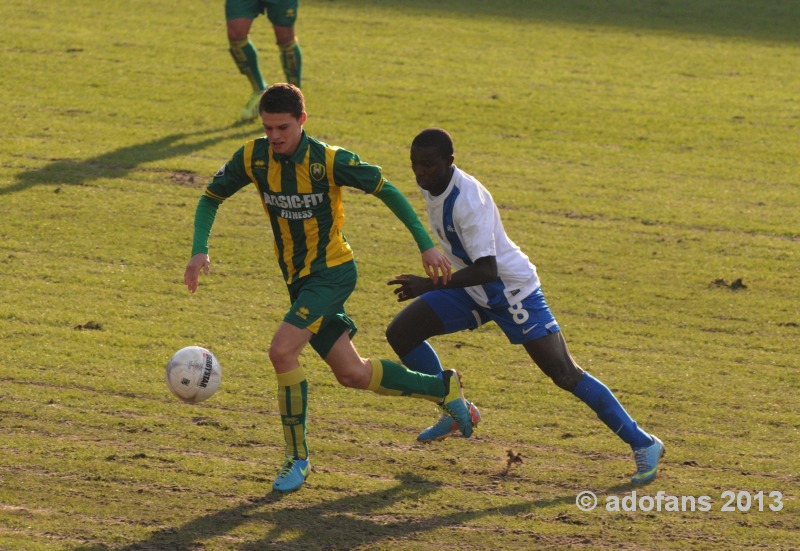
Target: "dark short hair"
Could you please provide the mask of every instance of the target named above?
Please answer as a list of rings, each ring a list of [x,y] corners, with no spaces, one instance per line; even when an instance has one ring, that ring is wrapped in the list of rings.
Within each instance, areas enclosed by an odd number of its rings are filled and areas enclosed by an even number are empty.
[[[412,142],[411,147],[426,148],[435,148],[443,158],[449,157],[453,155],[454,151],[453,141],[451,135],[445,130],[441,128],[427,128],[419,133]]]
[[[259,104],[259,112],[274,113],[290,113],[295,119],[299,119],[305,110],[305,101],[302,91],[295,85],[287,83],[276,83],[266,89],[261,98]]]

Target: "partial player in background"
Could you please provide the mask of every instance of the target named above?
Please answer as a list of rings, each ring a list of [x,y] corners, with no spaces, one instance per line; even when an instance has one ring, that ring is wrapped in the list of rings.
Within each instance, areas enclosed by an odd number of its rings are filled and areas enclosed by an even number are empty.
[[[598,380],[580,368],[571,356],[559,327],[545,300],[535,266],[506,234],[492,196],[480,182],[454,165],[453,143],[449,134],[442,129],[430,128],[417,135],[411,145],[411,166],[426,203],[430,226],[456,271],[449,280],[436,282],[432,278],[405,274],[396,277],[388,283],[397,286],[394,291],[401,302],[420,297],[402,310],[389,325],[386,335],[390,344],[406,366],[420,372],[435,374],[442,370],[438,357],[427,341],[431,337],[476,328],[492,320],[501,328],[512,344],[521,344],[537,366],[561,388],[571,393],[586,403],[615,434],[632,447],[637,469],[631,481],[640,485],[654,479],[665,448],[659,439],[641,430],[609,389]],[[436,424],[422,431],[418,438],[422,441],[442,440],[454,432],[454,420],[445,413]]]
[[[260,112],[266,136],[247,142],[217,173],[199,201],[196,211],[192,256],[185,270],[184,281],[192,293],[197,289],[200,271],[209,273],[208,241],[219,204],[250,183],[254,183],[271,225],[274,250],[287,287],[291,305],[270,342],[269,356],[277,376],[279,409],[287,455],[272,488],[283,492],[299,489],[310,471],[307,435],[308,381],[298,358],[308,343],[332,369],[340,385],[368,390],[384,395],[409,396],[433,401],[456,419],[460,430],[467,438],[473,430],[470,415],[456,371],[450,370],[436,375],[420,374],[392,361],[362,358],[351,342],[357,328],[343,307],[356,285],[357,271],[353,253],[341,229],[345,221],[342,186],[348,186],[378,197],[409,230],[421,251],[424,270],[434,281],[445,280],[450,276],[450,261],[437,249],[417,215],[402,193],[383,177],[380,167],[362,162],[357,155],[310,138],[302,128],[307,117],[302,91],[291,84],[279,83],[268,88],[260,99]]]
[[[240,116],[242,120],[251,120],[258,117],[258,105],[260,97],[267,85],[260,68],[258,52],[248,36],[254,19],[261,13],[265,13],[272,25],[280,54],[280,60],[287,82],[300,87],[302,76],[302,53],[294,31],[299,0],[226,0],[225,9],[230,52],[240,72],[248,78],[253,91]]]

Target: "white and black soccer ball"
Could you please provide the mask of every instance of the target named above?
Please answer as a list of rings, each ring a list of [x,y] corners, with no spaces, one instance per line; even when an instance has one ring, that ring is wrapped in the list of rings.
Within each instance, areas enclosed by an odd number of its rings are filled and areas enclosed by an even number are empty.
[[[207,349],[197,346],[188,346],[176,352],[168,362],[166,368],[166,382],[173,394],[183,401],[189,403],[199,403],[209,398],[216,392],[220,385],[222,375],[221,366],[216,357]]]

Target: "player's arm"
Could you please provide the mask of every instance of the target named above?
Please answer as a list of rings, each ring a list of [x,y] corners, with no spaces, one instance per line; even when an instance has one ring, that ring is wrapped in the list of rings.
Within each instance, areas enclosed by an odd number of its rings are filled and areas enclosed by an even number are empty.
[[[363,162],[354,153],[339,148],[336,152],[334,167],[334,182],[338,185],[351,186],[378,197],[406,227],[412,235],[422,255],[422,262],[425,272],[436,281],[448,281],[451,274],[451,264],[449,260],[435,245],[413,208],[404,195],[387,180],[383,178],[380,167]]]
[[[210,268],[210,259],[208,255],[208,242],[219,205],[222,201],[216,201],[205,193],[198,202],[195,214],[192,255],[184,273],[184,282],[192,293],[196,291],[198,284],[200,271],[207,275]]]
[[[400,302],[418,297],[426,292],[442,287],[459,288],[481,285],[495,281],[498,277],[498,271],[496,255],[496,246],[493,229],[496,222],[496,208],[490,194],[480,192],[473,195],[462,195],[454,206],[452,222],[455,226],[461,240],[461,244],[468,259],[475,259],[454,273],[449,282],[440,282],[427,278],[406,274],[399,275],[387,283],[399,286],[394,291]]]
[[[444,288],[460,288],[480,285],[491,282],[497,279],[498,275],[496,256],[486,256],[478,259],[472,264],[453,273],[447,282],[441,280],[437,282],[429,277],[424,277],[408,274],[400,274],[386,284],[398,286],[393,291],[400,302],[412,299],[432,290]]]
[[[219,170],[200,198],[195,211],[192,255],[186,267],[184,274],[184,281],[188,289],[193,293],[197,290],[200,271],[207,275],[210,269],[209,246],[209,239],[219,205],[227,198],[249,183],[244,169],[242,148],[234,154],[233,158]]]
[[[451,278],[451,263],[443,253],[436,247],[413,208],[403,194],[387,180],[383,180],[383,184],[381,188],[375,195],[383,201],[395,215],[407,228],[414,238],[422,255],[422,261],[425,271],[433,281],[438,282],[441,274],[441,280],[446,283]]]

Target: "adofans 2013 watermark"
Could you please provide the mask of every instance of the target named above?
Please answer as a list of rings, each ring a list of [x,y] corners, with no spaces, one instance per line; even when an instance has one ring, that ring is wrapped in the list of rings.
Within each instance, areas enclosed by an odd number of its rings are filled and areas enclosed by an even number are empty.
[[[577,494],[575,502],[578,509],[585,512],[592,511],[599,506],[610,512],[708,512],[712,511],[727,512],[771,511],[778,512],[784,508],[782,491],[767,491],[725,490],[716,496],[704,495],[695,496],[691,495],[671,495],[662,490],[653,495],[639,494],[635,490],[627,495],[613,495],[603,496],[602,504],[594,492],[586,490]]]

